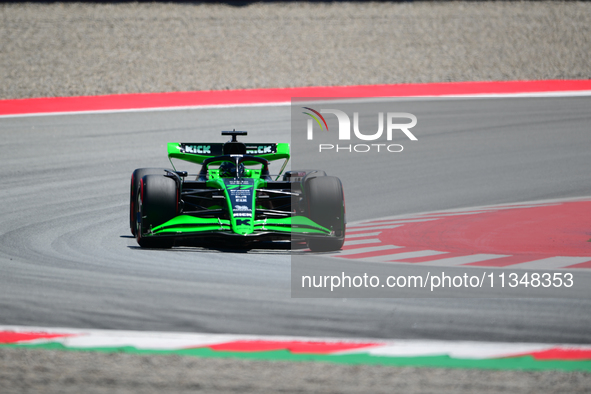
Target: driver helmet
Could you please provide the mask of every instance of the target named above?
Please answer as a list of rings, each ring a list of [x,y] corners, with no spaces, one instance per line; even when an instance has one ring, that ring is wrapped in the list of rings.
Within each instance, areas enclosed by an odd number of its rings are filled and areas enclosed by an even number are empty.
[[[232,178],[242,177],[244,174],[244,166],[243,164],[239,164],[238,168],[238,172],[235,164],[230,162],[225,162],[220,165],[219,169],[219,173],[220,177],[234,177]]]

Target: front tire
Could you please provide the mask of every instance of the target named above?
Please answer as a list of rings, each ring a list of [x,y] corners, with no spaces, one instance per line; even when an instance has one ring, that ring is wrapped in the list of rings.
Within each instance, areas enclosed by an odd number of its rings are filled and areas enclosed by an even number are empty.
[[[140,182],[140,186],[138,196],[138,208],[140,216],[137,226],[136,234],[138,243],[141,247],[150,248],[171,248],[174,244],[174,239],[170,238],[150,237],[141,236],[152,229],[174,218],[179,213],[179,189],[175,180],[166,176],[151,174],[143,177]]]
[[[130,227],[132,235],[136,236],[137,221],[138,207],[137,209],[138,196],[138,192],[140,187],[140,183],[142,179],[145,175],[156,174],[164,174],[167,170],[160,168],[140,168],[135,170],[132,174],[131,178],[130,193]]]
[[[344,194],[342,184],[339,178],[331,176],[322,176],[309,179],[305,185],[305,193],[306,197],[308,214],[309,218],[318,224],[334,231],[334,236],[323,238],[312,238],[307,241],[309,248],[315,252],[333,251],[341,249],[344,243],[345,231],[345,207]]]

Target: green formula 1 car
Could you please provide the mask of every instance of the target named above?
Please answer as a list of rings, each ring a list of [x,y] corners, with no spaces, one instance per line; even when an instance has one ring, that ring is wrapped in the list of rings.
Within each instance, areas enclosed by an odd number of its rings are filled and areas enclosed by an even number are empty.
[[[168,143],[168,159],[178,159],[202,165],[199,173],[191,175],[184,171],[152,168],[135,169],[131,179],[130,214],[130,229],[141,247],[156,248],[168,248],[188,240],[219,241],[230,247],[250,246],[258,241],[289,241],[301,244],[305,242],[312,251],[332,251],[342,248],[345,235],[345,208],[343,188],[339,178],[326,175],[325,171],[315,170],[289,171],[282,175],[290,156],[289,143],[244,143],[237,141],[237,136],[248,135],[243,131],[223,131],[222,135],[232,135],[231,141],[224,143]],[[270,176],[269,161],[284,160],[283,166],[275,179]]]

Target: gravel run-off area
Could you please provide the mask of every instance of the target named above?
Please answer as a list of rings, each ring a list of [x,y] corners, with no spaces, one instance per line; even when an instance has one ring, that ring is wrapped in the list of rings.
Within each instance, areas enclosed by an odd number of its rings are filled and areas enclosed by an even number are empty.
[[[131,93],[281,87],[467,81],[559,79],[591,79],[591,2],[467,2],[361,3],[321,2],[317,3],[253,3],[242,7],[223,4],[161,3],[0,3],[0,99]],[[163,356],[143,356],[115,353],[69,352],[0,348],[0,393],[187,393],[204,392],[425,393],[591,393],[591,373],[465,370],[342,365],[325,363],[298,363]]]
[[[263,361],[172,356],[143,356],[120,353],[74,352],[46,350],[1,349],[0,354],[0,393],[5,394],[38,393],[87,394],[139,393],[143,394],[162,393],[243,393],[247,392],[266,393],[385,393],[425,393],[454,394],[473,393],[484,394],[529,393],[533,394],[560,393],[589,393],[591,389],[591,374],[579,372],[544,371],[546,372],[445,369],[351,365],[311,362]]]
[[[242,7],[225,4],[161,3],[126,3],[104,4],[80,3],[38,3],[0,4],[0,99],[144,92],[157,92],[282,87],[459,81],[553,79],[591,79],[591,3],[577,2],[336,2],[284,3],[252,3]]]

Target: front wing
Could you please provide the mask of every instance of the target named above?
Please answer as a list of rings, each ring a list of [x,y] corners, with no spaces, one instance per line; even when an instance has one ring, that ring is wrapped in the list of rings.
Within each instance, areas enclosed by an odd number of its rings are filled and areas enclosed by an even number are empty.
[[[189,215],[180,215],[165,223],[147,231],[142,237],[162,237],[185,238],[193,238],[219,236],[231,236],[243,238],[278,239],[288,240],[294,237],[299,238],[317,238],[334,237],[334,233],[328,229],[303,216],[296,216],[285,218],[270,218],[254,221],[254,232],[247,234],[239,234],[233,231],[231,221],[226,219],[193,217]]]

